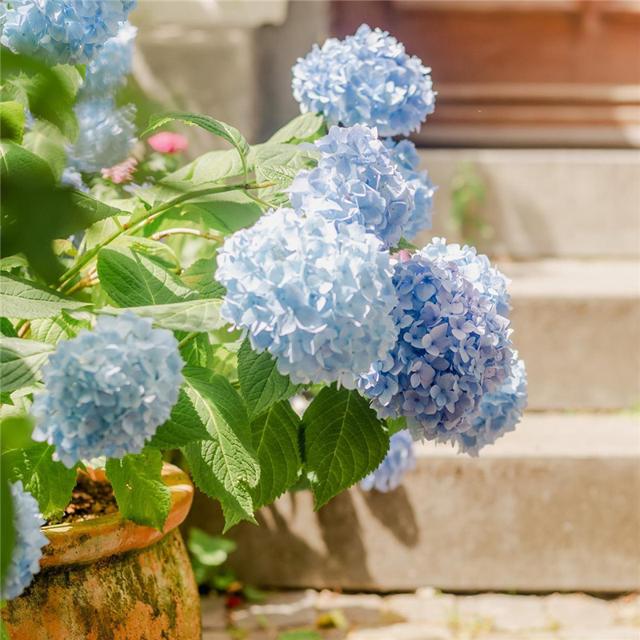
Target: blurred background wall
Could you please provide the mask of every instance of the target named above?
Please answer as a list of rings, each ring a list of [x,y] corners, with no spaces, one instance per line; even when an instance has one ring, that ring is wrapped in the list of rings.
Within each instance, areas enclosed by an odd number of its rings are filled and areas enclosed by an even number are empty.
[[[363,497],[354,489],[314,515],[307,496],[288,496],[261,515],[262,529],[241,525],[233,533],[243,543],[236,560],[241,577],[266,584],[391,589],[433,584],[447,588],[585,589],[611,591],[640,588],[640,231],[640,3],[636,0],[308,0],[141,0],[134,18],[140,28],[134,75],[147,94],[164,105],[211,114],[240,128],[253,143],[263,139],[299,112],[290,92],[290,70],[296,59],[330,36],[350,35],[362,22],[387,29],[432,68],[438,96],[436,111],[416,137],[424,167],[438,187],[433,228],[421,241],[436,235],[477,244],[512,278],[514,340],[527,364],[530,388],[530,410],[521,427],[477,460],[454,458],[442,449],[424,448],[418,469],[397,495]],[[197,523],[212,530],[220,526],[210,506],[194,510]],[[216,144],[205,135],[191,132],[193,155]],[[455,560],[441,555],[442,540],[457,550]]]

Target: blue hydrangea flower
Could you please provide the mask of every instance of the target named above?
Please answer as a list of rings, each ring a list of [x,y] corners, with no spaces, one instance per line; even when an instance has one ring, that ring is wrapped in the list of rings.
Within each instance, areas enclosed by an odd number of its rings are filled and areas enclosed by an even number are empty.
[[[227,239],[218,256],[217,279],[228,289],[222,308],[222,316],[236,326],[247,330],[253,348],[259,352],[267,350],[276,358],[278,369],[297,383],[337,381],[352,389],[358,375],[368,370],[371,362],[384,357],[394,343],[397,332],[390,314],[396,301],[389,255],[381,249],[380,242],[358,225],[349,225],[338,231],[334,224],[313,211],[302,217],[291,209],[278,209],[262,217],[253,227],[239,231]]]
[[[69,152],[69,162],[72,167],[83,173],[92,173],[119,163],[128,157],[135,142],[135,125],[133,120],[135,115],[135,106],[130,104],[117,109],[111,98],[81,100],[75,107],[79,128],[79,135]]]
[[[116,36],[108,40],[95,57],[87,66],[84,81],[79,93],[81,98],[103,96],[109,96],[125,83],[127,75],[131,72],[133,53],[133,47],[137,29],[128,22],[122,24]]]
[[[521,419],[527,404],[527,380],[524,362],[517,359],[517,354],[514,354],[513,366],[509,376],[505,382],[494,392],[485,394],[480,401],[480,413],[471,423],[467,430],[456,434],[455,440],[461,451],[476,457],[483,447],[493,443],[500,437],[509,432],[514,430]]]
[[[361,123],[377,128],[381,136],[407,135],[417,130],[428,115],[434,111],[435,101],[430,72],[416,56],[407,56],[404,46],[386,32],[363,24],[354,35],[341,40],[333,38],[327,40],[321,48],[316,45],[306,57],[299,59],[293,69],[293,96],[299,102],[302,113],[314,112],[323,114],[329,124],[348,126]]]
[[[66,167],[63,171],[61,178],[61,183],[64,185],[69,186],[75,189],[84,193],[89,193],[89,188],[85,184],[82,179],[81,175],[78,171],[71,167]]]
[[[137,0],[7,0],[3,5],[1,44],[16,52],[39,58],[50,64],[84,64],[90,62],[97,54],[105,42],[116,35],[121,24],[126,21],[129,13],[135,6]]]
[[[364,394],[372,399],[372,405],[381,417],[404,417],[415,436],[438,441],[454,441],[458,433],[466,431],[470,421],[479,415],[481,398],[486,394],[496,391],[506,380],[510,372],[514,355],[510,339],[509,300],[504,276],[491,266],[486,256],[476,254],[475,249],[465,246],[447,245],[443,239],[436,238],[432,243],[406,260],[397,263],[393,280],[399,301],[394,313],[394,319],[399,330],[398,340],[391,354],[373,365],[369,373],[361,378],[358,386]]]
[[[337,223],[360,224],[379,238],[386,248],[396,246],[415,214],[415,188],[405,180],[393,159],[390,152],[378,138],[375,130],[360,124],[346,128],[332,127],[327,135],[314,143],[321,155],[316,168],[298,173],[289,190],[291,203],[294,208],[302,212],[311,210],[320,212],[324,217]]]
[[[33,578],[40,570],[39,562],[42,555],[42,548],[48,544],[48,540],[39,528],[46,523],[40,514],[37,501],[30,493],[24,490],[22,482],[18,481],[10,486],[14,512],[13,517],[13,523],[16,537],[10,564],[6,572],[0,593],[0,600],[11,600],[21,595],[30,584]]]
[[[390,441],[390,448],[384,460],[376,470],[364,478],[360,483],[361,488],[366,491],[374,489],[381,492],[387,492],[392,491],[400,485],[405,474],[415,467],[415,460],[412,435],[406,429],[392,435]]]
[[[412,210],[412,214],[403,231],[403,237],[408,240],[413,240],[421,231],[432,228],[432,220],[433,198],[436,190],[430,180],[426,171],[419,171],[419,157],[414,144],[410,141],[404,140],[397,142],[392,139],[385,139],[384,143],[391,153],[392,160],[396,163],[401,174],[413,189],[414,193],[415,206]]]
[[[151,321],[127,312],[118,317],[100,317],[93,331],[83,331],[73,339],[61,342],[43,369],[45,390],[36,396],[32,410],[38,422],[33,434],[35,440],[48,442],[56,447],[55,457],[71,468],[78,460],[102,456],[118,458],[130,453],[139,453],[161,423],[166,421],[177,398],[182,379],[181,370],[184,364],[180,356],[176,339],[170,331],[152,328]]]

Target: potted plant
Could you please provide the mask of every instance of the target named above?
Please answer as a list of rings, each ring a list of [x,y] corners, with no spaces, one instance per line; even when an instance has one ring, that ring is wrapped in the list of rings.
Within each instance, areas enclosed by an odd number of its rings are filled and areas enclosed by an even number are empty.
[[[312,490],[318,508],[355,482],[382,490],[391,489],[411,462],[409,436],[453,443],[472,455],[517,424],[526,396],[524,369],[511,345],[506,281],[484,256],[437,238],[420,251],[409,242],[430,224],[433,189],[410,141],[396,138],[417,129],[435,105],[429,71],[388,34],[362,26],[354,36],[317,47],[293,68],[293,90],[303,113],[263,143],[251,146],[236,128],[208,116],[180,112],[155,116],[136,140],[132,106],[117,107],[112,97],[126,77],[135,30],[126,22],[133,0],[79,6],[73,0],[8,3],[2,22],[2,259],[0,266],[2,413],[2,617],[10,638],[197,638],[200,630],[197,593],[177,527],[191,506],[190,477],[166,461],[178,459],[198,488],[222,504],[227,529],[295,486]],[[187,140],[163,127],[182,123],[202,128],[230,144],[185,164],[179,159]],[[293,410],[289,399],[304,392],[311,401],[301,417]]]

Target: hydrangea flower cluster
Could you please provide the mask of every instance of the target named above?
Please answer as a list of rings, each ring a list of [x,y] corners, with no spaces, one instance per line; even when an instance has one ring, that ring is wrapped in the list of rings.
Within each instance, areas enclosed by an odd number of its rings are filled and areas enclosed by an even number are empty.
[[[107,40],[115,36],[121,24],[126,21],[129,13],[135,6],[136,0],[9,0],[0,5],[2,32],[0,43],[16,52],[40,58],[49,64],[88,64],[98,53]]]
[[[512,369],[508,378],[496,391],[484,395],[480,402],[480,414],[472,422],[467,430],[456,435],[456,441],[461,451],[476,456],[483,447],[494,443],[498,438],[515,429],[521,418],[527,403],[527,380],[524,362],[517,359],[516,353]]]
[[[300,104],[302,112],[323,113],[328,123],[349,126],[360,124],[376,127],[381,136],[407,135],[416,130],[434,109],[435,101],[430,72],[417,57],[407,55],[404,46],[386,32],[363,24],[354,35],[341,40],[333,38],[327,40],[321,48],[315,45],[310,53],[293,67],[293,96]]]
[[[92,61],[87,65],[85,78],[79,93],[81,98],[102,96],[107,97],[124,84],[126,77],[131,71],[133,52],[133,46],[137,31],[128,21],[121,25],[117,35],[107,41]]]
[[[219,253],[216,277],[227,289],[221,315],[236,326],[248,330],[252,347],[259,352],[267,350],[276,358],[278,369],[297,383],[337,381],[352,389],[358,375],[368,370],[370,363],[384,357],[395,342],[397,332],[390,314],[396,302],[389,256],[378,240],[359,225],[345,225],[338,231],[335,225],[316,212],[301,216],[292,209],[279,209],[264,216],[251,228],[240,230],[227,239]]]
[[[476,254],[475,248],[447,245],[443,239],[437,239],[406,260],[396,263],[393,281],[399,299],[393,316],[399,331],[397,343],[388,357],[377,362],[359,382],[360,391],[372,399],[372,405],[381,417],[405,417],[415,436],[438,441],[454,441],[479,414],[482,396],[497,390],[506,380],[510,372],[514,355],[510,339],[509,319],[509,299],[504,276],[491,266],[486,256]]]
[[[386,146],[378,137],[375,130],[362,124],[344,128],[333,126],[327,135],[314,143],[321,155],[317,167],[309,171],[299,171],[290,188],[290,198],[292,206],[303,213],[307,211],[318,211],[326,218],[340,224],[359,224],[379,238],[387,248],[396,245],[416,216],[415,205],[415,187],[404,178]]]
[[[177,341],[170,331],[152,328],[151,321],[127,312],[118,317],[100,317],[93,331],[83,331],[76,338],[61,342],[43,369],[45,390],[36,396],[32,410],[38,422],[32,437],[38,441],[46,441],[56,447],[56,457],[70,468],[79,460],[92,458],[97,454],[118,458],[130,453],[139,453],[160,424],[166,421],[177,398],[182,379],[181,371],[184,364],[179,354]]]
[[[376,470],[364,478],[360,483],[360,487],[367,492],[373,489],[382,492],[394,491],[401,483],[405,473],[415,468],[415,458],[413,448],[413,440],[411,434],[405,429],[392,435],[390,441],[390,448],[384,460]]]
[[[403,229],[403,237],[408,240],[413,240],[421,231],[432,228],[432,220],[433,198],[436,190],[429,178],[427,172],[419,170],[419,157],[414,144],[408,140],[402,140],[397,142],[392,139],[385,139],[384,143],[391,153],[392,160],[396,163],[398,170],[414,191],[415,205],[409,220]]]
[[[39,562],[42,555],[42,548],[48,544],[48,540],[39,528],[46,523],[39,511],[38,503],[30,493],[24,490],[22,482],[18,481],[10,486],[14,513],[13,522],[16,538],[10,564],[6,572],[0,592],[0,600],[11,600],[21,595],[31,582],[33,578],[40,570]]]
[[[69,165],[78,171],[85,173],[91,173],[96,172],[105,167],[112,167],[127,158],[135,142],[135,127],[134,123],[135,109],[134,105],[127,105],[118,109],[111,98],[81,100],[75,107],[79,128],[79,136],[70,150],[69,157]]]

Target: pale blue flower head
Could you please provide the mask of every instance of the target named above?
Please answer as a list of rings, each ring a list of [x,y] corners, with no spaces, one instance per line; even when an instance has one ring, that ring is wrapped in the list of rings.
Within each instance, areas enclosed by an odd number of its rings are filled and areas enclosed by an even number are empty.
[[[100,316],[93,331],[84,331],[71,340],[61,342],[43,369],[45,390],[36,396],[32,411],[38,422],[33,435],[35,440],[48,442],[56,447],[55,457],[71,468],[78,460],[102,456],[119,458],[130,453],[139,453],[161,424],[167,420],[176,401],[182,380],[181,372],[183,365],[176,340],[170,331],[152,328],[151,321],[127,312],[118,317]]]
[[[61,178],[61,182],[63,185],[71,187],[75,189],[84,193],[89,193],[89,188],[85,184],[80,173],[72,167],[66,167],[63,171]]]
[[[92,173],[119,163],[128,157],[136,140],[134,119],[135,113],[135,106],[130,104],[123,107],[117,108],[113,100],[108,98],[82,100],[76,105],[75,110],[79,127],[79,135],[69,152],[69,162],[72,167],[83,173]]]
[[[391,153],[391,157],[396,164],[400,173],[413,189],[415,205],[412,210],[412,214],[403,231],[403,237],[408,240],[413,240],[421,231],[432,228],[432,221],[433,198],[436,189],[431,182],[426,171],[419,171],[419,157],[414,144],[408,140],[402,140],[397,142],[392,139],[385,139],[384,144]]]
[[[293,69],[293,94],[303,112],[314,112],[323,114],[329,124],[348,126],[363,124],[377,128],[381,136],[407,135],[419,129],[421,124],[434,109],[435,101],[430,72],[416,56],[407,56],[404,46],[386,32],[363,24],[354,35],[341,40],[333,38],[327,40],[322,47],[315,45],[307,56],[299,59]]]
[[[131,72],[134,40],[138,30],[127,21],[121,25],[117,35],[107,41],[93,60],[87,65],[85,78],[79,93],[81,99],[90,96],[110,96],[125,83],[127,75]]]
[[[480,413],[480,403],[484,395],[495,391],[505,382],[510,373],[514,355],[510,339],[507,281],[489,262],[486,256],[476,254],[473,248],[446,244],[444,240],[436,238],[422,250],[395,265],[394,283],[399,301],[394,313],[394,319],[399,330],[398,340],[390,356],[377,362],[359,382],[359,389],[372,400],[372,405],[382,418],[405,416],[414,436],[439,441],[454,441]]]
[[[6,572],[0,591],[0,600],[11,600],[21,595],[30,584],[33,578],[40,570],[40,559],[42,555],[42,548],[48,544],[48,540],[39,528],[46,523],[40,513],[37,501],[30,493],[24,490],[22,482],[19,481],[10,485],[13,508],[13,525],[15,533],[15,541],[10,564]]]
[[[524,362],[518,359],[515,353],[510,374],[506,381],[495,391],[484,395],[480,402],[480,413],[471,423],[468,429],[457,434],[455,438],[461,452],[476,456],[484,446],[492,444],[500,437],[509,432],[514,430],[521,419],[527,403],[527,380]]]
[[[135,6],[137,0],[5,0],[2,21],[2,33],[0,43],[16,52],[39,58],[49,64],[84,64],[89,62],[95,57],[107,40],[115,36],[121,24],[126,21],[129,13]]]
[[[380,239],[386,248],[396,246],[415,214],[415,189],[402,175],[385,144],[378,138],[375,130],[363,125],[356,125],[346,128],[333,126],[327,135],[314,143],[320,154],[317,167],[309,171],[300,171],[289,188],[291,205],[301,212],[316,211],[339,225],[355,223],[361,225]]]
[[[366,491],[374,489],[381,492],[387,492],[392,491],[400,485],[405,474],[415,467],[415,460],[412,436],[408,430],[402,430],[392,435],[390,441],[390,448],[384,460],[376,470],[364,478],[360,483],[361,488]]]
[[[338,231],[335,225],[316,212],[302,216],[291,209],[279,209],[266,214],[252,228],[240,230],[228,238],[219,253],[216,277],[227,289],[222,311],[222,316],[236,326],[247,330],[253,348],[259,352],[267,350],[276,358],[278,369],[297,383],[336,381],[352,389],[358,375],[368,370],[371,363],[385,356],[394,343],[397,332],[390,314],[396,302],[389,254],[382,250],[379,240],[358,225],[348,225]]]

